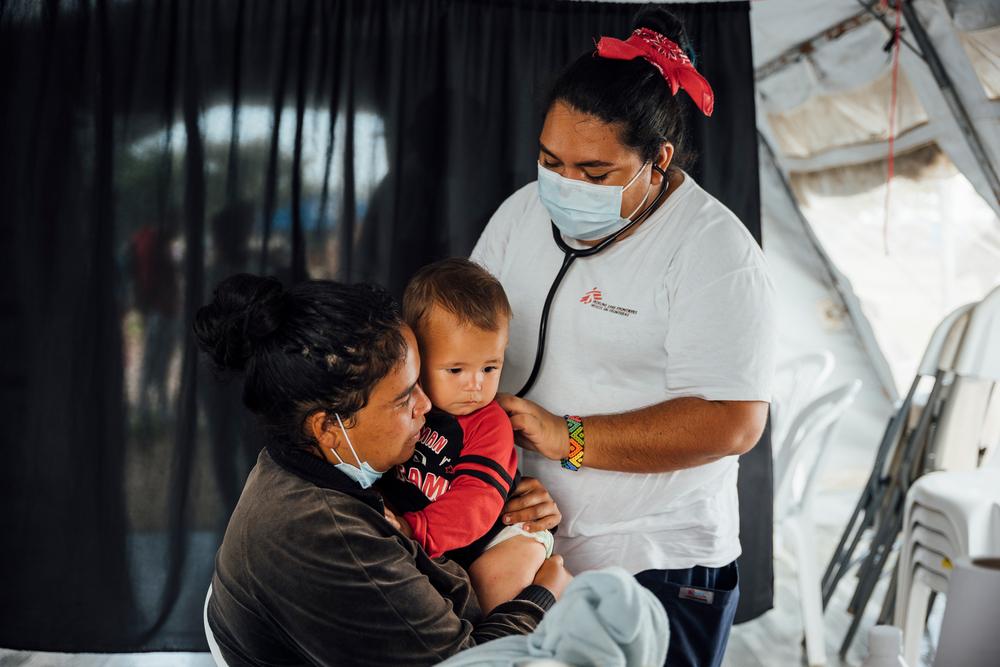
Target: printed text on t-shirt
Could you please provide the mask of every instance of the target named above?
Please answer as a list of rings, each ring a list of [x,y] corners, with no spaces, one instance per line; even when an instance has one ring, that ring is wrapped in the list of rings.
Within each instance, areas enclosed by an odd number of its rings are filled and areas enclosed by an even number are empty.
[[[628,317],[637,314],[637,310],[620,306],[612,305],[604,302],[602,291],[595,287],[585,293],[579,300],[580,303],[602,311],[607,312],[621,316]]]

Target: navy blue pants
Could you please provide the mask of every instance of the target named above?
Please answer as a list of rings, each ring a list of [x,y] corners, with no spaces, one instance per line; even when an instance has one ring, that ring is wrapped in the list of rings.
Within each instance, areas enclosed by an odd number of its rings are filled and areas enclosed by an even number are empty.
[[[669,667],[718,667],[722,662],[739,597],[738,569],[735,562],[719,568],[696,567],[680,570],[647,570],[635,575],[636,581],[655,594],[666,610],[670,632],[669,646],[665,665]]]

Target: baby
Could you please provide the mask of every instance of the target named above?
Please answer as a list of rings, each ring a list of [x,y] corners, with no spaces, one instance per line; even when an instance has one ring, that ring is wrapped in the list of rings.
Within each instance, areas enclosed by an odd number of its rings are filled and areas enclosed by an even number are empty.
[[[526,532],[520,524],[504,527],[499,520],[502,508],[518,479],[517,460],[511,423],[495,399],[507,343],[511,308],[500,283],[483,268],[465,259],[447,259],[422,268],[408,284],[403,297],[403,316],[416,335],[421,359],[420,384],[433,405],[411,460],[397,467],[395,476],[386,474],[382,487],[391,508],[401,514],[404,533],[408,529],[431,557],[446,555],[466,567],[485,613],[530,585],[543,560],[551,555],[553,538],[549,531]]]

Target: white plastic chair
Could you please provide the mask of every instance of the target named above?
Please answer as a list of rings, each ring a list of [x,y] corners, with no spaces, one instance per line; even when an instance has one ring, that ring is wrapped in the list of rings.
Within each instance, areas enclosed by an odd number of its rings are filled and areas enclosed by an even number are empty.
[[[865,532],[875,527],[873,539],[878,536],[884,542],[895,542],[896,534],[890,530],[898,523],[899,517],[886,510],[886,493],[904,492],[908,470],[902,469],[904,460],[933,411],[935,406],[921,408],[917,405],[937,404],[942,389],[949,376],[952,361],[944,361],[945,357],[953,358],[974,304],[970,303],[955,309],[938,324],[929,340],[916,373],[904,398],[898,402],[881,438],[871,472],[853,512],[846,525],[823,576],[824,601],[828,604],[840,582],[853,565],[855,552]],[[874,566],[870,550],[858,574],[860,579],[856,593],[858,607],[864,608],[874,589],[873,585],[864,592],[869,571],[877,578],[885,562]],[[933,378],[931,393],[919,400],[919,390]],[[856,623],[848,632],[847,644],[857,629]]]
[[[951,383],[943,402],[939,421],[927,461],[928,468],[941,471],[973,471],[982,464],[1000,469],[1000,458],[996,454],[1000,429],[1000,286],[977,304],[959,309],[962,313],[953,329],[943,347],[948,349],[941,356],[950,360]],[[897,578],[896,624],[904,629],[904,655],[912,660],[918,651],[926,610],[927,591],[911,584],[912,572],[917,560],[917,552],[926,545],[916,531],[917,527],[929,528],[940,533],[951,546],[950,550],[934,549],[952,561],[961,556],[979,554],[992,543],[992,528],[969,527],[965,511],[974,512],[976,500],[958,489],[947,489],[940,480],[927,482],[918,479],[922,489],[907,498],[904,532]],[[951,485],[960,484],[960,478],[951,477]],[[988,504],[991,496],[987,493],[982,500]],[[920,498],[929,496],[933,498],[925,503]]]
[[[1000,470],[989,468],[982,468],[972,471],[953,471],[928,473],[918,480],[911,489],[907,498],[907,507],[918,505],[940,513],[946,517],[955,537],[956,546],[962,551],[958,555],[977,556],[1000,552]]]
[[[1000,468],[982,468],[969,471],[944,471],[928,473],[916,481],[907,494],[904,524],[907,528],[900,554],[895,622],[904,632],[904,660],[915,665],[925,622],[929,596],[932,591],[946,593],[949,568],[942,560],[952,561],[961,556],[975,556],[1000,553]],[[929,544],[919,544],[915,526],[935,530],[950,545],[949,549],[931,550],[929,543],[933,538],[923,535]]]
[[[932,592],[946,593],[948,588],[947,578],[937,571],[928,568],[918,563],[914,568],[911,578],[910,589],[906,597],[898,600],[897,606],[906,605],[905,621],[902,626],[903,634],[903,654],[906,664],[918,665],[920,641],[926,620],[930,598]]]
[[[788,430],[787,434],[776,456],[774,467],[776,504],[784,504],[787,515],[808,504],[813,494],[813,482],[826,447],[833,435],[838,421],[857,396],[862,386],[862,381],[855,379],[836,388],[816,399],[802,409]]]
[[[983,425],[981,443],[981,466],[988,467],[1000,467],[1000,427],[1000,381],[993,388],[992,394],[986,407],[987,415]]]
[[[922,529],[938,533],[954,547],[956,555],[964,550],[962,543],[946,515],[915,503],[910,512],[907,524],[911,531]]]
[[[977,468],[996,448],[1000,432],[1000,401],[995,398],[997,385],[1000,381],[1000,287],[996,287],[972,309],[955,356],[953,370],[955,377],[941,415],[931,454],[931,468],[938,470],[971,470]]]
[[[946,579],[949,577],[952,568],[951,559],[944,554],[923,546],[924,545],[916,545],[911,551],[911,559],[912,569],[916,569],[916,567],[924,567],[929,571]]]
[[[940,396],[941,389],[952,382],[954,375],[953,369],[958,351],[972,311],[977,303],[973,302],[958,307],[941,320],[935,329],[928,343],[910,388],[899,409],[905,417],[906,424],[898,429],[904,440],[909,429],[914,427],[922,410],[937,410],[937,404],[931,406],[928,402],[935,395]],[[884,479],[890,476],[894,457],[887,452],[880,470],[880,476]],[[931,391],[931,395],[918,396],[918,390],[924,381],[933,378],[937,391]]]
[[[959,351],[976,302],[972,302],[959,307],[947,315],[938,325],[933,333],[923,356],[911,392],[919,383],[921,378],[934,378],[934,387],[922,406],[921,411],[931,410],[930,414],[945,410],[944,406],[955,378],[954,369]],[[940,434],[940,428],[935,433]]]
[[[821,388],[831,375],[835,366],[835,358],[828,349],[801,355],[778,363],[775,368],[774,389],[771,406],[772,430],[772,441],[777,447],[781,446],[789,427],[801,408],[817,396]]]
[[[212,587],[211,583],[208,589],[203,607],[203,620],[205,635],[209,646],[210,652],[217,667],[229,667],[223,657],[215,636],[210,627],[208,620],[208,607],[212,594]]]
[[[823,579],[823,592],[827,602],[831,599],[840,581],[854,565],[854,553],[866,532],[871,531],[867,556],[863,556],[857,572],[858,581],[850,605],[853,616],[842,646],[845,652],[852,642],[904,524],[905,495],[913,480],[925,471],[925,455],[936,430],[934,420],[940,414],[954,377],[953,366],[974,304],[966,304],[949,313],[934,330],[909,389],[890,420],[877,450],[872,471],[831,559]],[[880,621],[884,622],[896,600],[896,595],[886,595]],[[918,397],[929,379],[934,381],[923,401]]]
[[[924,470],[973,470],[980,464],[981,451],[987,448],[985,442],[995,440],[996,420],[990,417],[990,409],[1000,409],[1000,405],[992,403],[995,386],[992,375],[1000,375],[1000,364],[994,361],[987,342],[991,336],[999,336],[1000,289],[996,289],[980,302],[967,304],[950,313],[936,329],[921,365],[920,373],[925,374],[934,367],[944,388],[936,405],[928,405],[925,409],[938,410],[940,415],[930,445]],[[912,568],[911,551],[921,543],[909,534],[914,527],[921,525],[947,535],[954,545],[951,555],[952,560],[967,549],[952,528],[947,517],[915,501],[911,505],[907,504],[897,574],[897,601],[894,615],[897,626],[904,627],[908,609],[909,581]],[[911,518],[910,514],[918,509],[922,514],[922,519]],[[932,354],[937,357],[935,364],[930,364]]]
[[[907,613],[907,602],[905,598],[910,588],[910,582],[916,563],[921,560],[914,554],[917,549],[929,550],[952,563],[958,556],[962,550],[947,517],[939,512],[921,507],[914,510],[909,521],[904,526],[903,537],[898,556],[897,579],[898,603],[895,607],[894,622],[901,629],[904,625]],[[941,574],[947,576],[946,567],[937,567]]]
[[[814,400],[802,409],[788,430],[784,443],[777,452],[775,464],[775,502],[777,509],[777,521],[782,529],[791,539],[797,563],[799,592],[804,626],[808,664],[813,666],[826,664],[820,572],[815,546],[814,526],[809,511],[815,488],[815,479],[824,455],[841,417],[854,400],[862,386],[861,380],[853,380]]]
[[[914,548],[918,546],[928,549],[940,555],[944,558],[953,561],[957,558],[958,551],[954,543],[944,534],[938,531],[920,524],[912,526],[909,534],[908,543]],[[908,553],[904,557],[912,562],[912,556]]]

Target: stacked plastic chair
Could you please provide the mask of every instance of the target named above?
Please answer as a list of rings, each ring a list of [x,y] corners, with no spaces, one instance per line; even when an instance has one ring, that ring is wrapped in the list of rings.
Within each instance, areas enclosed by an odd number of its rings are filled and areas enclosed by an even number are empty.
[[[788,427],[784,441],[776,450],[775,469],[775,492],[776,522],[794,550],[798,574],[798,588],[805,633],[806,654],[809,666],[826,665],[823,611],[818,560],[815,548],[816,542],[810,507],[816,486],[816,476],[840,419],[855,399],[862,386],[861,380],[853,380],[817,398],[801,409]],[[832,356],[828,367],[832,371]]]
[[[928,443],[932,440],[936,421],[954,378],[954,361],[974,304],[969,304],[957,309],[943,319],[932,335],[911,386],[887,424],[868,480],[822,578],[823,607],[829,603],[840,581],[857,563],[855,556],[865,535],[870,536],[867,553],[861,557],[857,573],[858,582],[848,608],[853,617],[840,649],[841,658],[845,658],[858,629],[865,609],[892,554],[893,547],[902,528],[905,496],[912,482],[923,473]],[[930,392],[914,424],[916,400],[919,389],[931,383]],[[890,622],[895,583],[893,578],[880,623]]]
[[[897,506],[893,507],[892,519],[885,526],[896,526],[897,532],[905,532],[905,494],[926,473],[955,466],[957,450],[954,444],[968,440],[960,420],[955,419],[956,415],[967,413],[966,404],[970,397],[967,385],[956,371],[959,355],[964,343],[976,304],[969,304],[961,309],[964,313],[954,321],[943,342],[938,362],[938,372],[935,385],[924,409],[908,450],[904,455],[897,488],[904,496],[902,505],[898,506],[903,515],[896,513]],[[901,559],[897,556],[896,563],[878,620],[881,625],[893,622],[898,595],[899,573]],[[892,550],[892,543],[878,542],[887,560]],[[934,575],[925,570],[920,577],[925,580]],[[895,541],[895,536],[886,531],[884,535]],[[920,551],[925,560],[934,556]],[[958,468],[968,467],[968,459]]]
[[[904,657],[912,664],[916,661],[931,593],[946,593],[952,563],[959,557],[994,556],[1000,554],[1000,467],[996,466],[996,450],[1000,436],[997,426],[1000,409],[997,388],[1000,384],[1000,288],[996,288],[972,311],[957,354],[949,399],[941,414],[937,436],[927,458],[927,466],[944,470],[925,475],[914,483],[907,494],[903,540],[898,561],[895,624],[904,630]]]
[[[905,522],[906,528],[899,558],[895,624],[904,630],[904,657],[909,664],[916,664],[931,593],[947,593],[952,563],[961,556],[979,556],[1000,554],[1000,468],[983,468],[969,471],[945,471],[929,473],[916,482],[908,493]]]

